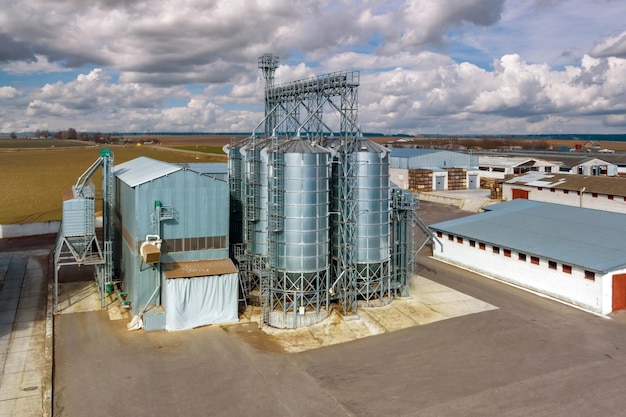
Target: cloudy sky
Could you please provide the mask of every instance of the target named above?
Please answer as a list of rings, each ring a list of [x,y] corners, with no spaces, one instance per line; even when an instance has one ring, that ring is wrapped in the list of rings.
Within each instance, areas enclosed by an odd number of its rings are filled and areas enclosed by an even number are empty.
[[[626,0],[221,0],[0,0],[0,132],[22,132],[48,128],[51,132],[72,127],[80,131],[176,131],[219,132],[250,131],[262,119],[264,82],[256,64],[259,56],[269,52],[281,57],[275,80],[281,83],[341,70],[360,70],[359,117],[363,132],[463,134],[626,133]]]

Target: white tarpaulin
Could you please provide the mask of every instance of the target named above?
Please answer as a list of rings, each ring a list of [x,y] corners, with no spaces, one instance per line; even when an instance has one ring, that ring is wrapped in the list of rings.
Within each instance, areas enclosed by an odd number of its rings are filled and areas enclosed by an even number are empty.
[[[166,279],[166,330],[183,330],[205,325],[238,321],[238,277],[236,272],[227,274],[186,278]]]

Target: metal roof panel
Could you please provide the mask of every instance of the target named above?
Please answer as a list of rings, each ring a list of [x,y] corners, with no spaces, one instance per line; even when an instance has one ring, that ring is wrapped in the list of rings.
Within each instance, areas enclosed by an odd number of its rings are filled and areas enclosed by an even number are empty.
[[[429,227],[435,230],[480,241],[513,250],[604,273],[626,266],[626,248],[623,244],[623,238],[626,233],[626,215],[618,213],[519,199],[488,206],[485,213],[435,224]]]
[[[505,184],[518,184],[535,187],[539,187],[552,188],[577,192],[584,189],[584,193],[594,193],[626,197],[626,179],[618,177],[594,176],[587,176],[572,174],[549,173],[539,172],[533,172],[509,179]]]
[[[393,157],[404,158],[408,158],[425,155],[438,152],[442,152],[440,150],[432,149],[427,149],[405,148],[390,148],[391,151],[390,156]]]
[[[143,156],[118,165],[113,168],[113,173],[122,181],[133,188],[139,185],[183,169],[180,166],[152,159],[148,157]]]

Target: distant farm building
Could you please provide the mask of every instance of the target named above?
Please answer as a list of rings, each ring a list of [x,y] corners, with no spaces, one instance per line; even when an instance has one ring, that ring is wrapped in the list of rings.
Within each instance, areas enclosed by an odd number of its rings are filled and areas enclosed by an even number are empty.
[[[609,211],[626,214],[626,179],[614,177],[605,177],[562,174],[550,174],[537,172],[515,177],[503,183],[503,199],[510,200],[520,198],[538,201]]]
[[[490,156],[481,155],[479,158],[479,167],[481,178],[500,179],[504,179],[514,175],[522,174],[533,171],[544,172],[558,172],[560,168],[560,162],[547,161],[534,158],[525,157],[503,156]]]
[[[478,157],[475,155],[463,153],[432,149],[415,149],[393,148],[390,155],[390,180],[403,189],[409,189],[416,192],[473,189],[479,188],[480,178],[478,167]]]
[[[587,158],[574,162],[571,166],[565,165],[562,171],[571,173],[572,174],[592,176],[610,176],[608,177],[618,176],[618,165],[596,158]]]

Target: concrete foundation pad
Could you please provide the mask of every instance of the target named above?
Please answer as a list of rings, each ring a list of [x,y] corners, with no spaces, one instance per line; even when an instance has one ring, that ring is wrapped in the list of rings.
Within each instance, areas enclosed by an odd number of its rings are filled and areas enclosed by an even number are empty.
[[[328,317],[329,313],[328,311],[323,310],[318,313],[314,312],[306,312],[306,314],[285,314],[281,312],[270,312],[269,322],[272,327],[279,328],[296,328],[308,326],[321,322]]]
[[[386,332],[386,329],[379,323],[373,320],[361,319],[363,320],[355,320],[346,322],[347,327],[348,327],[356,339],[359,339],[375,335],[381,334]]]
[[[423,325],[455,317],[496,309],[497,307],[419,276],[415,276],[409,281],[410,293],[409,297],[402,297],[380,307],[369,307],[359,306],[358,314],[345,316],[338,314],[338,305],[324,321],[295,329],[266,327],[262,329],[288,352],[295,353],[355,340],[384,333],[392,332],[419,325]],[[259,320],[259,307],[249,306],[240,317],[241,322],[248,323]],[[277,312],[272,314],[282,317],[293,318]]]

